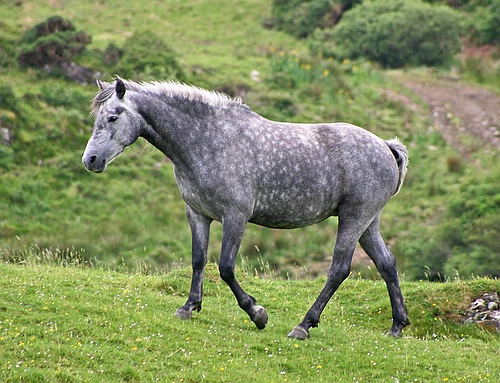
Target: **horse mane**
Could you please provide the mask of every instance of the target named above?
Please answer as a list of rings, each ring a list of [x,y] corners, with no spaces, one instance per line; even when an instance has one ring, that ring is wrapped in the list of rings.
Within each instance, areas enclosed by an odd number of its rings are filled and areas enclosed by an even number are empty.
[[[122,80],[125,85],[126,90],[142,93],[151,93],[159,95],[165,95],[171,97],[178,97],[207,104],[214,107],[221,108],[225,108],[244,105],[240,98],[233,98],[226,94],[221,92],[208,90],[198,87],[174,81],[169,81],[159,82],[155,81],[138,83],[130,80]],[[94,116],[97,111],[115,92],[115,83],[104,82],[98,81],[100,89],[92,100],[91,113]]]

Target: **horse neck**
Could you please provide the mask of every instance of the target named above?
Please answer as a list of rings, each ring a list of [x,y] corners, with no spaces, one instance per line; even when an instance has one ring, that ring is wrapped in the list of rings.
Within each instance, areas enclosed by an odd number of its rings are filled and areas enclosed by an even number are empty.
[[[137,95],[134,100],[138,111],[146,122],[145,127],[141,135],[169,158],[177,165],[191,162],[191,157],[195,156],[200,143],[199,131],[207,127],[215,130],[219,124],[213,123],[216,118],[215,110],[209,106],[200,102],[157,95],[152,96],[148,95]]]

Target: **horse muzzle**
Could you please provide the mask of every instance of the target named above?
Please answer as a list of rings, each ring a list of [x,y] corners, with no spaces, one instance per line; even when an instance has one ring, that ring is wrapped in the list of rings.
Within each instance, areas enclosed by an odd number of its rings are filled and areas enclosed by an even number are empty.
[[[101,157],[98,156],[100,155],[94,154],[90,154],[88,155],[84,154],[83,158],[82,156],[82,161],[84,165],[87,170],[96,173],[100,173],[106,170],[106,159]]]

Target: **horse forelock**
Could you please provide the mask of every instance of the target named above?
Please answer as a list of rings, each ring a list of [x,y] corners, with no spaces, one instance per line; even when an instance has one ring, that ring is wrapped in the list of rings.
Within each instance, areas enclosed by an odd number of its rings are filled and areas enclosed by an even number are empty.
[[[207,90],[194,86],[174,81],[156,82],[145,82],[139,83],[127,80],[123,80],[126,90],[145,93],[151,93],[159,95],[166,95],[172,97],[178,97],[193,101],[201,102],[216,107],[221,108],[239,106],[243,104],[241,98],[233,98],[224,93],[215,91]],[[104,87],[99,90],[92,101],[91,114],[95,115],[99,108],[110,99],[115,92],[115,83],[101,83]]]

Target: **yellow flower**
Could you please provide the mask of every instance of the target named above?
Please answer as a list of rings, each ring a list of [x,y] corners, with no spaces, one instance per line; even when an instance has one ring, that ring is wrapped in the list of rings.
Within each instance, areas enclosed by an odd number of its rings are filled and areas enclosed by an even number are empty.
[[[327,69],[325,69],[323,73],[323,76],[326,77],[330,74],[330,71]]]

